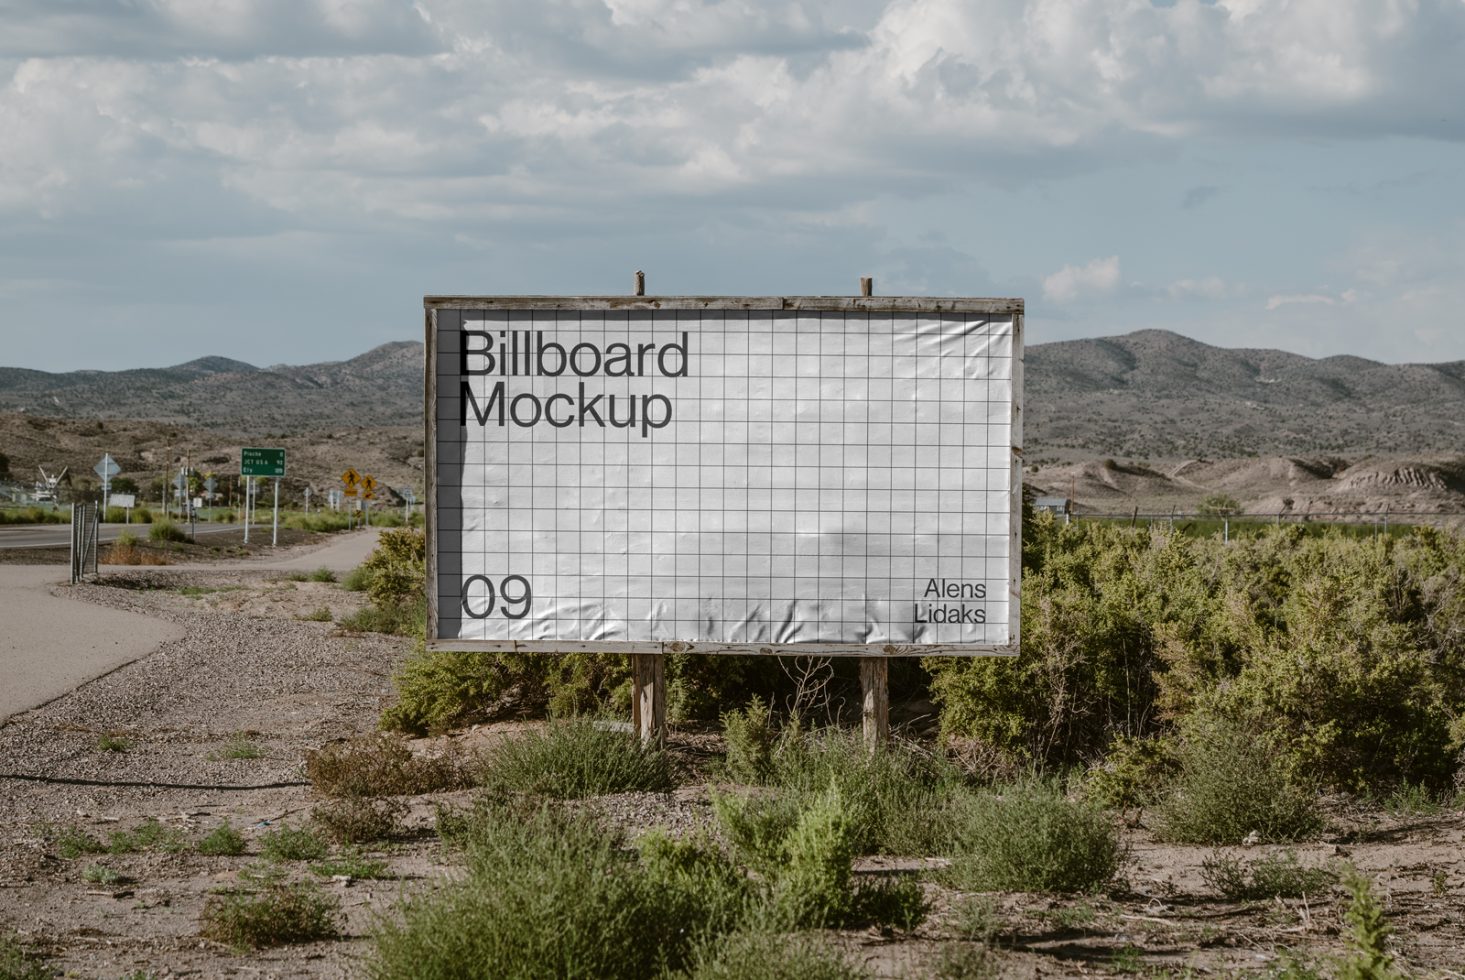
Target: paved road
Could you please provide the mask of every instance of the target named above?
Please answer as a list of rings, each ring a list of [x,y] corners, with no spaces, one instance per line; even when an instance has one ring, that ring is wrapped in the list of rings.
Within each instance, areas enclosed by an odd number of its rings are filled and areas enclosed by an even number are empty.
[[[162,620],[51,594],[52,588],[65,582],[64,566],[0,565],[0,724],[11,715],[45,703],[155,650],[162,643],[182,636],[182,628]],[[244,559],[222,563],[166,566],[167,570],[224,571],[234,569],[275,570],[310,570],[325,567],[340,573],[358,566],[375,546],[378,528],[337,535],[321,547],[293,549],[280,559]]]
[[[28,525],[0,527],[0,549],[69,547],[71,530],[69,524],[56,525]],[[113,542],[123,531],[129,531],[140,538],[146,537],[149,525],[103,524],[100,529],[100,542]],[[240,530],[244,526],[238,523],[228,524],[201,523],[196,525],[196,535],[201,535]],[[257,524],[250,534],[260,533],[260,528]],[[270,529],[265,526],[262,533],[269,535]]]

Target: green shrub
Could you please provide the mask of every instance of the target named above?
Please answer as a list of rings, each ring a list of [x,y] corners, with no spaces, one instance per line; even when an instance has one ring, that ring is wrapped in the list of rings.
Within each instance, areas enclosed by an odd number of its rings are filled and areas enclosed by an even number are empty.
[[[76,827],[65,827],[54,832],[52,839],[58,855],[65,860],[73,860],[85,854],[98,854],[107,852],[107,846],[94,836]]]
[[[860,980],[870,974],[849,962],[840,954],[810,935],[792,935],[762,930],[751,930],[733,933],[706,945],[698,954],[697,961],[690,972],[689,980]]]
[[[130,750],[131,742],[123,736],[111,734],[102,734],[97,741],[97,748],[102,751],[118,753],[124,753]]]
[[[550,723],[546,727],[504,740],[488,753],[481,781],[490,791],[523,793],[566,799],[632,791],[668,792],[676,785],[676,772],[672,758],[662,747],[644,744],[633,734],[603,729],[587,718]]]
[[[309,580],[321,583],[333,583],[337,581],[337,576],[335,572],[328,568],[322,567],[309,574]]]
[[[364,564],[371,576],[366,591],[372,602],[381,607],[392,606],[423,595],[425,584],[425,533],[412,529],[386,530],[380,535],[377,546]]]
[[[364,967],[368,976],[382,978],[444,978],[471,975],[506,979],[551,977],[653,977],[684,969],[698,945],[731,928],[738,901],[725,890],[741,890],[741,878],[719,865],[715,850],[667,852],[662,844],[651,844],[645,859],[589,820],[546,811],[523,813],[483,807],[460,834],[467,863],[467,877],[401,902],[397,921],[384,921],[377,929]]]
[[[15,938],[0,934],[0,980],[50,980],[55,974],[42,957],[28,952]]]
[[[1268,855],[1248,863],[1229,855],[1218,853],[1206,857],[1202,863],[1202,877],[1206,884],[1228,899],[1234,901],[1265,900],[1278,897],[1287,898],[1317,897],[1327,891],[1337,879],[1337,874],[1327,868],[1303,866],[1295,852],[1289,850],[1276,855]]]
[[[208,754],[208,758],[212,761],[237,760],[248,760],[257,759],[263,757],[263,751],[258,744],[242,734],[233,736],[224,745]]]
[[[342,531],[348,528],[348,516],[343,513],[328,511],[320,511],[309,514],[295,512],[282,516],[281,522],[282,526],[298,530],[317,533],[328,533]]]
[[[186,837],[180,829],[166,826],[155,818],[148,818],[129,831],[117,831],[109,835],[107,849],[110,853],[117,854],[151,851],[174,853],[184,850],[187,846]]]
[[[107,886],[116,885],[126,880],[126,876],[114,869],[102,864],[93,864],[84,869],[82,875],[84,881]]]
[[[139,544],[139,539],[135,534],[128,530],[124,530],[118,534],[113,543],[115,548],[125,550],[134,548]]]
[[[132,523],[137,524],[144,524],[151,525],[154,521],[154,517],[153,513],[149,508],[143,507],[138,507],[133,510],[132,517]]]
[[[159,543],[180,542],[186,542],[190,540],[188,533],[184,528],[170,520],[164,519],[152,523],[149,529],[149,540]]]
[[[239,831],[227,824],[216,828],[198,842],[195,848],[199,854],[207,856],[239,856],[245,852],[245,841]]]
[[[426,599],[420,596],[414,599],[386,606],[369,606],[340,618],[339,626],[357,632],[371,632],[410,637],[420,637],[425,634],[426,622]]]
[[[832,729],[809,733],[790,728],[780,735],[772,756],[772,769],[766,781],[806,801],[819,797],[832,785],[837,786],[854,821],[856,845],[861,852],[926,853],[945,841],[941,815],[960,776],[943,758],[926,753],[911,743],[893,739],[870,753],[859,734]]]
[[[1388,950],[1388,941],[1392,932],[1381,904],[1373,892],[1371,880],[1355,871],[1344,881],[1350,892],[1350,900],[1345,912],[1347,956],[1339,965],[1337,973],[1338,980],[1394,980],[1403,976],[1393,967],[1393,956]]]
[[[783,928],[837,927],[869,922],[911,929],[923,919],[928,909],[918,882],[908,878],[854,885],[852,865],[858,850],[858,821],[839,787],[833,783],[817,797],[750,797],[712,792],[713,807],[721,831],[741,860],[758,873],[766,894],[765,922]]]
[[[343,588],[349,591],[360,592],[367,591],[372,579],[372,571],[363,565],[351,570],[341,582]]]
[[[1099,889],[1111,881],[1125,856],[1113,818],[1089,803],[1069,800],[1055,783],[1028,779],[994,791],[967,795],[957,810],[952,859],[945,876],[957,888],[981,891],[1007,890],[1020,891],[1087,892]]]
[[[750,784],[764,783],[772,776],[774,769],[774,752],[778,733],[773,725],[768,704],[755,695],[744,708],[725,713],[722,717],[726,756],[726,770],[731,779]]]
[[[261,841],[261,852],[264,857],[273,861],[309,861],[323,859],[328,851],[327,845],[322,839],[309,829],[283,826],[263,834]]]
[[[306,883],[289,884],[273,882],[262,891],[232,891],[208,897],[200,914],[200,933],[203,937],[239,948],[260,948],[334,938],[339,935],[341,918],[339,900]]]
[[[1263,734],[1219,715],[1198,714],[1191,717],[1177,749],[1179,771],[1169,795],[1159,804],[1160,827],[1167,838],[1184,843],[1235,845],[1251,839],[1266,842],[1297,841],[1317,832],[1322,825],[1313,791],[1295,782],[1281,753],[1269,745]]]
[[[383,734],[361,736],[332,743],[306,753],[305,766],[306,776],[318,792],[334,797],[373,797],[415,795],[465,787],[470,781],[463,759],[458,753],[448,752],[433,756],[415,754],[405,740],[397,736]]]

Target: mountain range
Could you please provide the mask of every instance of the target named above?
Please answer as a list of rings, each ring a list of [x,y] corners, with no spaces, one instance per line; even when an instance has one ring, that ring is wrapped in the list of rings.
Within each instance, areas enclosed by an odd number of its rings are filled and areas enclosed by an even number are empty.
[[[1025,442],[1029,461],[1042,463],[1109,457],[1132,459],[1231,458],[1266,455],[1460,452],[1465,446],[1465,362],[1395,365],[1346,356],[1315,359],[1282,351],[1218,348],[1167,331],[1149,330],[1121,336],[1030,345],[1025,352]],[[61,419],[146,420],[240,433],[305,433],[351,427],[421,425],[423,347],[418,341],[386,344],[347,360],[308,365],[261,367],[221,357],[206,357],[168,368],[56,373],[0,367],[0,411]]]

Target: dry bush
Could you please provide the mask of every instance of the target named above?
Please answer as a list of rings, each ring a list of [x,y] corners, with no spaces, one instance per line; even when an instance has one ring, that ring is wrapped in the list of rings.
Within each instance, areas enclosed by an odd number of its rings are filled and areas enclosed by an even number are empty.
[[[464,788],[471,782],[461,753],[452,751],[433,757],[415,755],[401,736],[381,734],[364,736],[330,744],[306,754],[306,776],[318,791],[333,797],[375,797],[409,795]]]
[[[312,819],[328,837],[340,844],[368,844],[392,839],[401,833],[400,821],[407,808],[396,800],[347,797],[331,801],[316,808]]]

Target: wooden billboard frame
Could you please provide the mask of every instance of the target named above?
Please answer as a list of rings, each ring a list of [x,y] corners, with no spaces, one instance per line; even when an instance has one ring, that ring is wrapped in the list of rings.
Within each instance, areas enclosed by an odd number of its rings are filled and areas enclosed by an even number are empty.
[[[424,504],[427,592],[427,648],[432,650],[537,654],[618,653],[636,655],[692,654],[885,658],[939,656],[1016,656],[1020,646],[1020,618],[1022,491],[1023,299],[1015,298],[795,296],[773,297],[685,296],[430,296],[424,296],[425,368],[425,475]],[[943,643],[712,643],[680,640],[648,641],[482,640],[438,639],[437,550],[437,310],[485,310],[646,311],[697,310],[948,315],[966,313],[1013,318],[1009,571],[1009,642],[1005,644]]]

